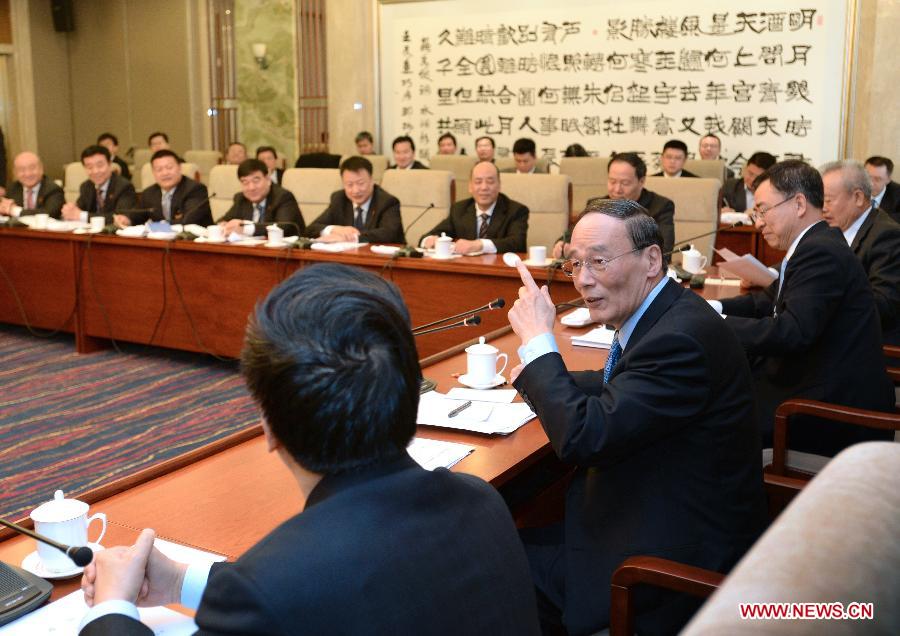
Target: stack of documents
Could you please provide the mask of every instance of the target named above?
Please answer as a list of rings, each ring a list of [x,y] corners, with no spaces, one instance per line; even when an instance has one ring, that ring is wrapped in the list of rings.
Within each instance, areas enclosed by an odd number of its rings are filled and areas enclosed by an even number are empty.
[[[450,468],[475,450],[472,446],[456,443],[415,437],[407,448],[409,455],[421,466],[427,470],[433,470],[440,467]]]
[[[572,344],[576,346],[584,346],[589,347],[610,349],[615,331],[602,326],[594,329],[584,334],[570,337]]]
[[[333,243],[317,242],[312,243],[311,249],[318,251],[333,252],[340,252],[355,249],[365,244],[366,243],[348,242],[335,242]]]
[[[417,424],[466,430],[484,434],[510,434],[536,416],[526,403],[511,403],[517,391],[511,389],[486,391],[462,389],[453,389],[448,395],[433,391],[423,394],[420,398],[417,420]],[[471,404],[452,418],[447,415],[470,400]]]
[[[757,286],[766,287],[778,278],[778,274],[768,268],[756,258],[749,254],[739,257],[727,248],[715,249],[717,254],[725,260],[717,265],[721,271],[730,273]]]

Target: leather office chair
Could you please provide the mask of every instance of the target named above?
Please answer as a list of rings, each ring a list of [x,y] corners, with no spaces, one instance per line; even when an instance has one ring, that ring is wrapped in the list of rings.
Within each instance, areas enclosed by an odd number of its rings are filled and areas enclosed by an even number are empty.
[[[220,152],[216,150],[195,150],[187,150],[184,154],[185,161],[195,164],[198,168],[200,173],[200,181],[206,185],[209,185],[209,177],[211,169],[221,162],[222,156]]]
[[[88,179],[87,172],[83,165],[80,161],[68,163],[64,167],[64,196],[66,202],[75,202],[79,196],[81,183]]]
[[[466,155],[434,155],[430,161],[430,169],[449,171],[453,173],[456,185],[456,192],[454,202],[470,197],[468,187],[470,174],[472,169],[477,162],[477,157]]]
[[[681,634],[759,633],[759,621],[741,621],[737,608],[740,602],[807,602],[849,599],[873,602],[884,610],[875,617],[898,623],[900,614],[891,599],[900,585],[900,551],[896,550],[896,519],[900,517],[900,492],[893,482],[900,469],[900,446],[886,442],[870,442],[845,449],[805,488],[805,481],[779,475],[765,474],[766,490],[802,491],[783,514],[779,516],[727,577],[723,574],[654,557],[630,557],[613,574],[610,635],[633,635],[634,621],[631,593],[636,585],[650,584],[699,597],[712,596]],[[809,626],[800,621],[766,621],[765,632],[803,633]],[[865,541],[847,540],[864,535]]]
[[[210,194],[216,194],[209,200],[214,221],[220,220],[232,206],[234,195],[241,190],[240,182],[237,176],[237,165],[217,165],[211,169],[208,188]]]
[[[568,226],[571,211],[572,193],[572,185],[569,176],[560,174],[520,174],[504,173],[500,180],[500,190],[511,199],[520,202],[529,208],[527,245],[545,245],[549,255],[558,237],[562,235]]]
[[[136,178],[140,178],[142,167],[149,162],[153,152],[148,148],[139,148],[134,150],[133,157],[134,162],[131,171],[132,175]],[[142,189],[143,185],[142,183],[134,183],[135,188],[138,190]]]
[[[344,189],[338,169],[310,168],[292,168],[285,171],[282,180],[282,186],[293,193],[301,210],[305,225],[309,226],[328,206],[332,193]]]
[[[372,163],[373,169],[372,177],[375,182],[380,185],[382,181],[384,173],[387,169],[390,163],[390,158],[385,155],[365,155],[364,157]],[[353,156],[360,156],[355,154],[350,154],[341,156],[341,164],[345,160]]]
[[[400,200],[401,206],[401,214],[404,232],[409,228],[409,234],[405,240],[410,244],[415,245],[420,237],[446,217],[453,202],[455,194],[453,174],[448,171],[436,170],[389,170],[384,173],[382,188]],[[415,220],[431,204],[435,205],[421,219]],[[415,225],[409,225],[415,221]]]
[[[497,167],[501,172],[508,171],[515,171],[515,161],[511,154],[510,156],[502,157],[496,156],[494,162]]]
[[[685,162],[684,169],[695,174],[699,177],[704,178],[712,178],[720,181],[720,187],[724,184],[726,172],[726,166],[724,161],[720,160],[689,159]]]
[[[663,177],[646,177],[646,188],[673,201],[675,206],[674,226],[676,243],[707,232],[712,232],[718,229],[718,201],[721,184],[717,179],[695,178],[683,178],[671,179]],[[716,234],[694,241],[695,247],[712,263]]]
[[[576,217],[583,211],[589,199],[604,196],[608,193],[607,184],[609,157],[562,157],[560,161],[559,174],[570,176],[573,188],[572,215]]]

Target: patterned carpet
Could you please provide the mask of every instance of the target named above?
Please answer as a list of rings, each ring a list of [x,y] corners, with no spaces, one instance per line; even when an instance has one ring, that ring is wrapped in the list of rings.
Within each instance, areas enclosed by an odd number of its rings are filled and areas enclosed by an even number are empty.
[[[0,516],[12,520],[23,518],[39,503],[51,499],[55,489],[63,489],[67,495],[77,496],[159,468],[161,464],[229,438],[248,437],[256,432],[259,416],[238,373],[236,363],[219,362],[199,355],[140,347],[82,355],[75,354],[72,336],[39,339],[16,327],[0,326]]]

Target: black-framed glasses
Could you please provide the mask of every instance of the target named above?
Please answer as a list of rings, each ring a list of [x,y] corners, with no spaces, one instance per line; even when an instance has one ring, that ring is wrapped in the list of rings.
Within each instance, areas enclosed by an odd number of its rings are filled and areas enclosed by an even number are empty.
[[[756,205],[755,204],[753,210],[749,215],[751,221],[755,223],[759,220],[765,220],[766,214],[775,208],[793,199],[797,194],[793,194],[781,201],[767,208],[763,209]]]
[[[568,259],[562,263],[561,268],[564,274],[571,278],[575,277],[583,265],[590,272],[594,274],[605,271],[610,263],[615,260],[632,253],[645,249],[648,246],[641,246],[610,258],[600,257],[594,257],[584,260]]]

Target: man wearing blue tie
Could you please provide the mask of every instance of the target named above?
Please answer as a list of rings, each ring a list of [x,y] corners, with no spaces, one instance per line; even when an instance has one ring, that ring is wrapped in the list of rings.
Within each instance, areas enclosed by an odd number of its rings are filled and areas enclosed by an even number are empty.
[[[305,226],[297,201],[292,193],[269,179],[267,165],[258,159],[247,159],[239,164],[237,173],[241,186],[241,192],[235,194],[233,205],[222,219],[226,235],[236,231],[240,232],[243,224],[248,221],[254,224],[254,235],[261,236],[266,235],[266,226],[274,223],[281,225],[286,235],[304,234]]]
[[[604,371],[568,372],[552,335],[556,311],[546,286],[539,289],[523,264],[518,267],[524,284],[508,317],[522,344],[518,352],[523,363],[512,371],[514,386],[538,415],[557,456],[577,468],[567,490],[564,522],[555,526],[521,531],[538,595],[540,617],[546,634],[564,627],[569,634],[591,634],[609,625],[610,576],[630,555],[652,555],[722,572],[728,571],[758,536],[765,518],[760,456],[750,370],[737,338],[702,298],[666,277],[661,236],[656,222],[640,204],[628,199],[596,199],[589,203],[573,231],[569,255],[563,266],[595,320],[617,330]],[[642,590],[636,598],[638,633],[676,633],[700,603],[675,594]]]

